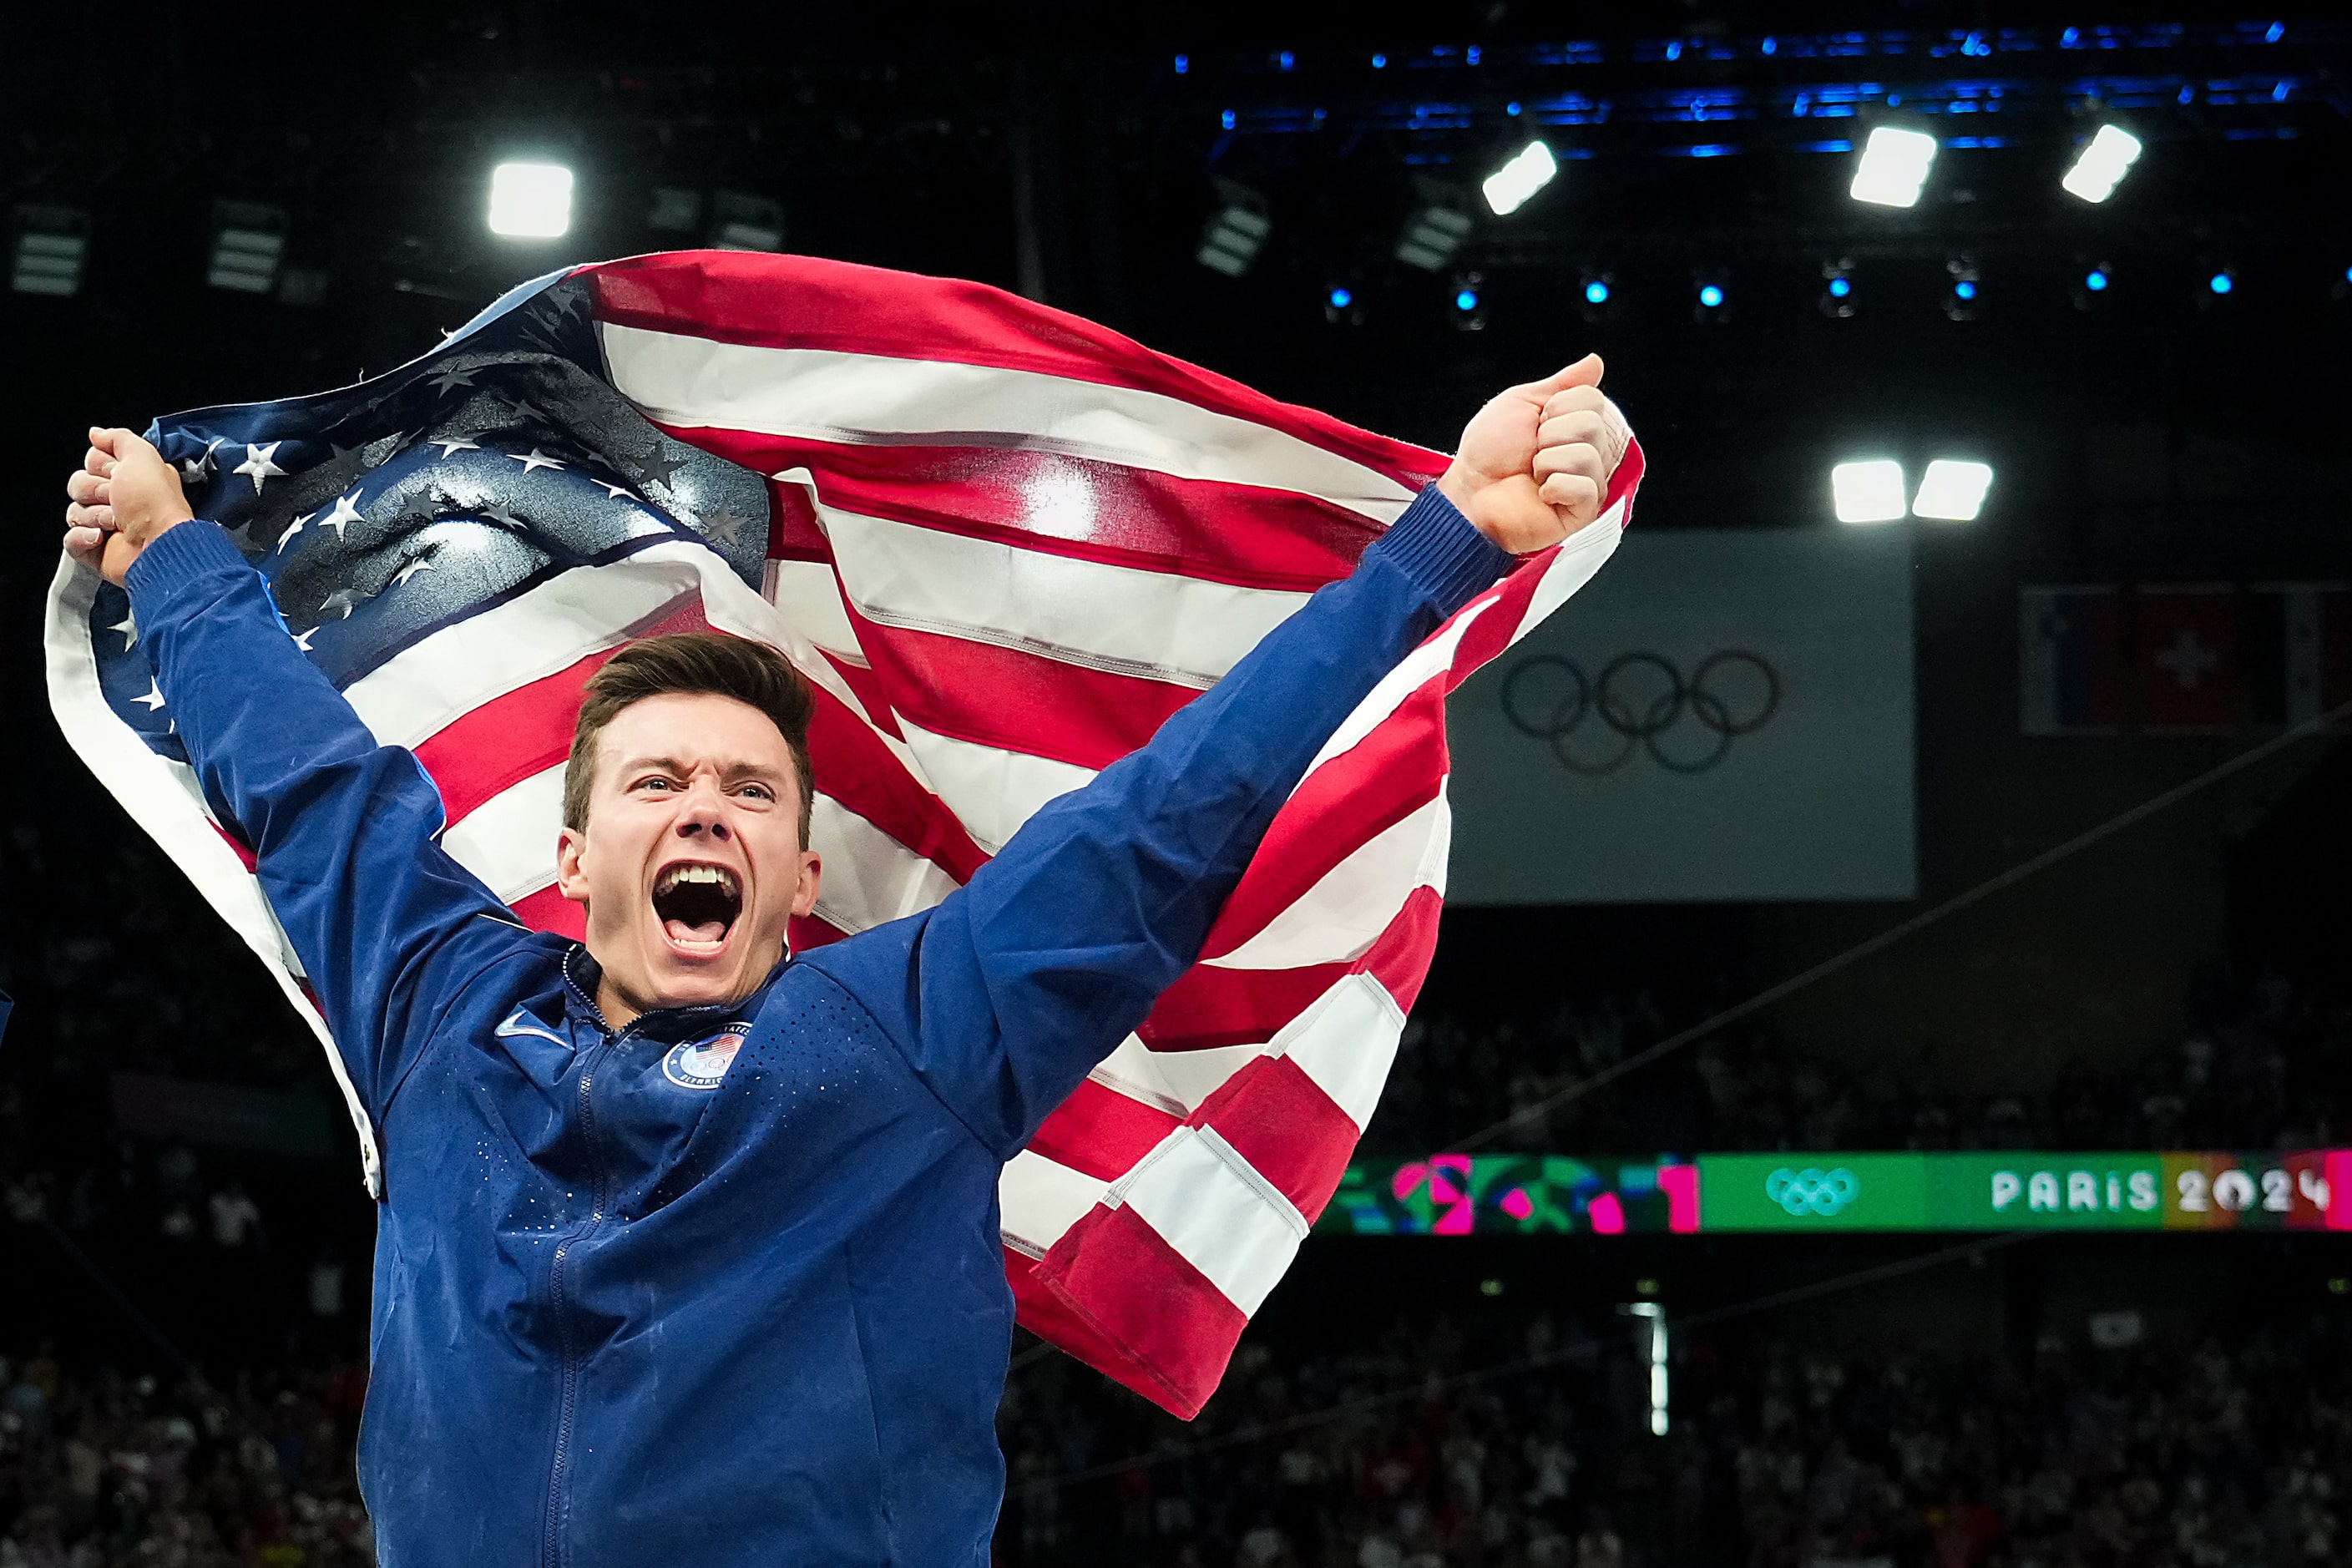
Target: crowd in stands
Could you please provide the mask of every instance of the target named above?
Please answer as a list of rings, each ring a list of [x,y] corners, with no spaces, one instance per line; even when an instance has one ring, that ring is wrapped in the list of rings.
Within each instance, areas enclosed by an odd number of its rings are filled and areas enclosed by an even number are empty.
[[[1458,1319],[1443,1316],[1296,1360],[1244,1352],[1208,1413],[1187,1428],[1058,1358],[1015,1372],[1000,1419],[1013,1479],[996,1554],[1003,1568],[1116,1562],[1168,1568],[2319,1568],[2352,1555],[2352,1336],[2344,1311],[2330,1319],[2124,1352],[2045,1342],[2020,1365],[1928,1353],[1855,1354],[1817,1338],[1700,1344],[1676,1373],[1687,1391],[1664,1437],[1647,1435],[1625,1336],[1570,1347],[1538,1319],[1518,1345],[1475,1344]]]

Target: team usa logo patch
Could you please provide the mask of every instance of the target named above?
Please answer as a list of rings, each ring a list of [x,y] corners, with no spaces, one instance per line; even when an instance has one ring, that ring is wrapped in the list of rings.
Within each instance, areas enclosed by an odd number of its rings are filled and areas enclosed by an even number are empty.
[[[663,1072],[669,1081],[686,1089],[710,1090],[719,1088],[748,1030],[748,1026],[737,1025],[702,1040],[682,1043],[671,1048],[663,1060]]]

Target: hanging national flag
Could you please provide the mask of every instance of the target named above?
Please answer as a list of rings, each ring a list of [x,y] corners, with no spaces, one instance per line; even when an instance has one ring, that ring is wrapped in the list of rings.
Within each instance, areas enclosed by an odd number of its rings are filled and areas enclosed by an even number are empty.
[[[2143,729],[2154,732],[2223,732],[2237,724],[2236,618],[2232,590],[2228,584],[2142,584],[2134,595],[2132,653],[2138,719]]]
[[[2028,585],[2020,589],[2021,728],[2029,736],[2118,733],[2124,722],[2127,688],[2120,594],[2113,584]]]
[[[2242,616],[2241,668],[2254,722],[2291,727],[2305,723],[2352,700],[2352,587],[2340,581],[2255,584],[2247,597]]]
[[[1359,554],[1443,468],[1444,458],[1265,397],[1086,322],[988,288],[805,258],[706,251],[587,266],[520,288],[420,362],[339,393],[175,416],[150,431],[203,514],[222,523],[265,576],[291,634],[384,743],[412,748],[445,798],[446,849],[532,925],[579,935],[580,913],[552,889],[562,768],[585,679],[631,638],[693,626],[761,638],[782,650],[815,688],[814,846],[825,856],[824,900],[791,934],[801,951],[928,908],[968,879],[1038,807],[1134,748]],[[1444,695],[1589,580],[1613,548],[1643,467],[1637,447],[1620,464],[1602,519],[1480,595],[1392,670],[1329,742],[1277,816],[1192,969],[1003,1173],[1003,1256],[1024,1323],[1170,1409],[1191,1415],[1213,1389],[1235,1342],[1333,1191],[1376,1100],[1433,945],[1448,839]],[[47,635],[53,707],[74,746],[267,963],[325,1037],[241,847],[213,821],[171,723],[124,594],[67,564],[53,586]],[[374,1131],[352,1102],[373,1181]]]

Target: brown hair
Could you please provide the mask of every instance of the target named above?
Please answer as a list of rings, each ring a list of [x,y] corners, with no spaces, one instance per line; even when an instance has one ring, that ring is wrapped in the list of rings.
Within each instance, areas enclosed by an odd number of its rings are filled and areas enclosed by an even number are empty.
[[[653,637],[625,647],[587,680],[564,774],[563,824],[574,831],[585,830],[600,732],[622,710],[646,698],[671,693],[711,693],[736,699],[760,710],[773,721],[789,747],[800,786],[799,826],[803,848],[807,847],[813,805],[814,776],[807,743],[814,700],[806,680],[776,649],[755,640],[717,633],[695,632]]]

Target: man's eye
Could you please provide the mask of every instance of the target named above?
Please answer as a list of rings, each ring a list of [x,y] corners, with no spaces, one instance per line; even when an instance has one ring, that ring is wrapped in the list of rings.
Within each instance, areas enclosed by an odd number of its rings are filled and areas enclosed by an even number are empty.
[[[775,798],[773,793],[767,786],[754,784],[744,786],[743,793],[752,798],[763,801],[772,801]]]
[[[657,775],[651,775],[640,780],[633,787],[638,789],[656,789],[667,790],[671,786],[668,780]]]

